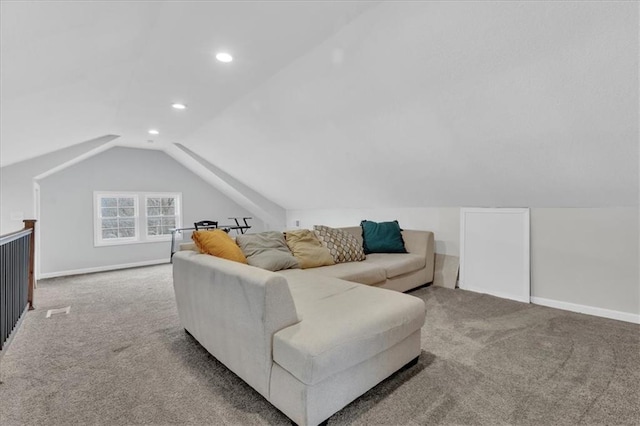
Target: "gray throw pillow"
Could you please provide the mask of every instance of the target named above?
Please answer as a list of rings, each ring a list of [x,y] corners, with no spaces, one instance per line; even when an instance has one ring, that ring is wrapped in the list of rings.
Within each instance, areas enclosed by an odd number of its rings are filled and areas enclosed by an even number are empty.
[[[277,271],[285,269],[299,268],[298,261],[291,253],[286,243],[283,233],[275,231],[267,231],[262,233],[238,235],[236,238],[236,242],[246,257],[249,265],[272,271]]]

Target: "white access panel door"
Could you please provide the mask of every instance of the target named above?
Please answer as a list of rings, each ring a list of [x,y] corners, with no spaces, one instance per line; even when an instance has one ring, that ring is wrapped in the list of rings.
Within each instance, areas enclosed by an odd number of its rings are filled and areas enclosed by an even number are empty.
[[[461,208],[461,243],[459,288],[515,300],[530,303],[530,217],[528,208]]]

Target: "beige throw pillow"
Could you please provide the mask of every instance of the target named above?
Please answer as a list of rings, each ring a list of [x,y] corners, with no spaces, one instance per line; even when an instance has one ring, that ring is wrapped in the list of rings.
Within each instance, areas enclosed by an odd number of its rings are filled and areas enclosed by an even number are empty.
[[[330,251],[335,263],[341,263],[366,260],[363,248],[359,242],[354,236],[343,230],[319,225],[314,225],[314,232],[323,245]]]
[[[319,240],[313,231],[304,229],[285,232],[285,236],[286,242],[293,256],[297,259],[299,264],[302,269],[333,265],[335,263],[333,257],[329,251]]]

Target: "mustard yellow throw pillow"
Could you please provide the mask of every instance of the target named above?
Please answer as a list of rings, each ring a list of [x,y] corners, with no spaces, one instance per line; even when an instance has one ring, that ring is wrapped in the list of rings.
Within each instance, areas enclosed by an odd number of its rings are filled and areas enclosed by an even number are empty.
[[[202,253],[246,264],[248,263],[246,258],[240,248],[226,232],[217,228],[216,230],[208,230],[196,231],[192,233],[192,239],[200,251]]]
[[[302,269],[324,266],[335,265],[333,257],[328,249],[326,249],[312,230],[302,230],[286,231],[285,236],[286,242],[293,255],[298,261]]]

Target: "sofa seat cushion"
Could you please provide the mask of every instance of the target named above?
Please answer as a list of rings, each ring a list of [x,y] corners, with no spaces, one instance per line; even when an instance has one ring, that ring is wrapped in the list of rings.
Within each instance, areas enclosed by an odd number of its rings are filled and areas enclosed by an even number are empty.
[[[330,376],[354,366],[394,346],[422,327],[425,317],[425,305],[421,299],[398,292],[365,286],[307,272],[289,270],[285,274],[301,321],[275,333],[273,344],[273,360],[303,383],[310,385],[316,384]]]
[[[363,261],[359,262],[338,263],[334,265],[315,268],[307,269],[308,272],[325,276],[332,277],[367,285],[374,285],[386,282],[386,273],[383,268],[375,264]]]
[[[373,264],[384,269],[386,273],[386,278],[393,278],[397,276],[416,271],[424,268],[426,264],[426,260],[424,256],[420,256],[408,253],[404,254],[394,253],[373,253],[367,255],[367,259],[363,262]]]

